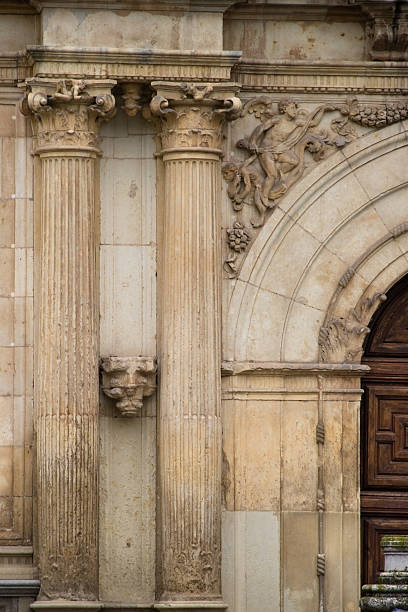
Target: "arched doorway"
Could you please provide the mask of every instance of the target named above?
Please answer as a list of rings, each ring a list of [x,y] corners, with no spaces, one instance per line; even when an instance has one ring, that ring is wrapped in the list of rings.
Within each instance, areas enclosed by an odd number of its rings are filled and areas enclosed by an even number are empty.
[[[380,545],[382,535],[408,534],[408,276],[404,276],[387,294],[387,299],[375,314],[370,324],[371,332],[367,338],[362,363],[369,365],[371,370],[362,380],[364,392],[361,411],[361,510],[362,532],[362,583],[376,583],[378,572],[383,570],[383,558]]]

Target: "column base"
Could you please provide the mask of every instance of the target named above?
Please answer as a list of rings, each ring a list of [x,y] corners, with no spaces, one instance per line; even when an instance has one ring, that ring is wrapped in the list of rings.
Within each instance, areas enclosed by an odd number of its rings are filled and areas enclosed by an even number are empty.
[[[175,611],[179,610],[185,612],[204,612],[208,610],[226,610],[228,606],[224,602],[220,601],[204,601],[164,601],[155,603],[153,607],[154,609],[166,611]]]
[[[75,601],[59,599],[52,600],[36,601],[30,605],[31,609],[37,612],[46,612],[50,611],[61,612],[96,612],[103,608],[103,602],[97,601]]]

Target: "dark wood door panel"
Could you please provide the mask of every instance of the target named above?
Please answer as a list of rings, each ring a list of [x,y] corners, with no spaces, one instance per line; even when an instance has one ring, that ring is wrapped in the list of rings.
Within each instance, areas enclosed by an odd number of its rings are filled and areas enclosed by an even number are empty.
[[[362,362],[370,367],[362,382],[364,393],[361,405],[361,492],[362,580],[364,584],[377,582],[379,573],[384,569],[384,560],[380,544],[381,538],[385,535],[408,534],[408,274],[387,293],[387,300],[383,302],[369,323],[371,331],[366,340]]]
[[[363,416],[363,430],[362,434],[363,488],[391,489],[400,490],[408,489],[408,386],[395,386],[366,383]]]

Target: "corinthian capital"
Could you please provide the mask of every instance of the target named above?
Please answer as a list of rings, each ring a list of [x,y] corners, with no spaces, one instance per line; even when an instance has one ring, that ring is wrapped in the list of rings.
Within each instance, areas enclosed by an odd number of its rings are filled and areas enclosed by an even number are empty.
[[[23,114],[31,116],[37,152],[59,148],[76,148],[96,149],[100,123],[113,117],[115,113],[115,99],[111,91],[116,82],[112,80],[98,81],[72,79],[52,80],[34,78],[26,81],[25,86],[25,95],[21,103],[21,110]]]
[[[162,153],[173,150],[197,149],[220,153],[223,123],[227,119],[231,120],[238,117],[241,109],[241,102],[237,95],[240,85],[233,83],[190,83],[152,82],[152,86],[156,93],[150,104],[150,110],[153,116],[158,118],[161,130],[160,135],[162,147]]]

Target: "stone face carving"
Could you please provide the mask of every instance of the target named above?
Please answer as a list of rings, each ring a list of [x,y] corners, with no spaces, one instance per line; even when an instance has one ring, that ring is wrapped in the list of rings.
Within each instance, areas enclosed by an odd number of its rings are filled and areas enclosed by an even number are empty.
[[[156,386],[155,375],[156,377],[156,365],[153,358],[143,357],[120,357],[113,356],[101,358],[102,385],[103,392],[109,397],[115,400],[116,407],[122,416],[128,417],[135,416],[140,416],[143,403],[143,398],[150,396],[154,393]]]
[[[144,105],[147,102],[149,95],[146,90],[146,85],[143,83],[123,83],[121,86],[123,105],[122,106],[127,115],[131,117],[136,116],[142,109]]]
[[[114,82],[67,79],[56,81],[32,78],[26,82],[27,92],[21,103],[22,113],[34,117],[32,122],[36,148],[54,147],[59,144],[66,146],[96,148],[100,123],[113,117],[115,113],[115,97],[110,93],[106,93],[107,83],[113,86]]]
[[[337,363],[358,362],[363,350],[362,345],[364,337],[370,332],[370,328],[364,322],[368,322],[379,303],[385,301],[387,295],[380,293],[376,294],[363,300],[355,309],[351,309],[346,317],[331,318],[328,323],[321,327],[319,334],[319,341],[320,358],[322,362],[332,362]]]
[[[254,212],[250,219],[253,228],[260,228],[264,223],[268,212],[273,211],[279,201],[298,180],[303,176],[308,155],[310,161],[317,163],[358,136],[352,123],[369,128],[380,128],[386,125],[400,121],[408,117],[408,103],[400,103],[377,105],[360,104],[357,99],[348,99],[342,104],[331,104],[318,106],[312,111],[301,108],[293,98],[282,99],[277,105],[268,95],[248,100],[242,110],[240,116],[252,115],[259,121],[249,136],[239,139],[236,144],[237,149],[245,151],[245,159],[241,161],[225,161],[222,167],[223,176],[227,186],[227,195],[231,201],[233,210],[238,213],[238,222],[243,226],[241,218],[244,205],[250,206]],[[231,277],[237,275],[240,267],[232,251],[225,261],[224,268]],[[329,124],[321,125],[325,113],[336,113],[331,119]],[[228,265],[233,258],[234,270]],[[228,242],[231,247],[228,234]]]

